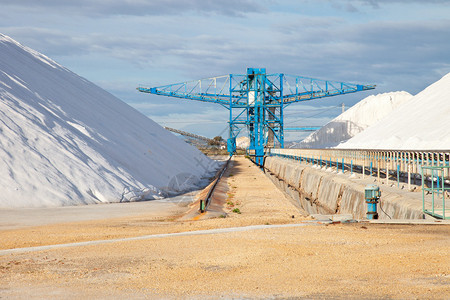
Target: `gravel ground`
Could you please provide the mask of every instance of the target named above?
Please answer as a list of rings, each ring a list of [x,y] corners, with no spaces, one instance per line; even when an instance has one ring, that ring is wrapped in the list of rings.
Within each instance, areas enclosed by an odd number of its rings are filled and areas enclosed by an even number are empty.
[[[198,299],[265,298],[374,299],[382,298],[405,299],[450,299],[450,225],[396,225],[356,223],[352,224],[313,225],[254,230],[203,235],[165,237],[4,255],[0,255],[0,299],[69,299],[86,297],[95,299],[128,298],[138,299],[179,298]],[[232,167],[225,176],[226,184],[219,196],[222,206],[215,206],[214,218],[198,217],[186,218],[190,207],[178,207],[169,214],[165,211],[159,216],[152,212],[136,215],[76,222],[0,230],[1,249],[5,249],[86,241],[132,237],[155,234],[252,225],[300,223],[310,219],[297,210],[258,168],[243,158],[237,156]]]

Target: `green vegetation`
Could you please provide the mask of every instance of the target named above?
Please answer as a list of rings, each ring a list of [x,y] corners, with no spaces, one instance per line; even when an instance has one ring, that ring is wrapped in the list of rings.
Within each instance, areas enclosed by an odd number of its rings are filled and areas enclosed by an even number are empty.
[[[214,146],[219,146],[225,143],[222,137],[221,136],[217,136],[215,137],[207,143],[209,144],[207,145]]]
[[[240,210],[238,209],[240,208],[236,208],[231,211],[238,214],[241,214]]]

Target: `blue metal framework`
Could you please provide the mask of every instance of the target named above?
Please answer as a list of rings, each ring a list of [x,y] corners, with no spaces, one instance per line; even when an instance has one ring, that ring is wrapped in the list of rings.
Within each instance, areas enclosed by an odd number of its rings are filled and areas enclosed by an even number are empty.
[[[236,150],[236,138],[245,126],[248,130],[250,141],[248,152],[258,165],[262,165],[265,148],[284,147],[283,110],[287,105],[298,102],[374,89],[376,85],[363,85],[323,80],[299,76],[286,75],[281,73],[266,74],[266,68],[247,68],[247,74],[234,74],[191,81],[150,88],[141,86],[136,89],[141,92],[205,102],[216,103],[229,109],[229,129],[228,150],[231,156]]]

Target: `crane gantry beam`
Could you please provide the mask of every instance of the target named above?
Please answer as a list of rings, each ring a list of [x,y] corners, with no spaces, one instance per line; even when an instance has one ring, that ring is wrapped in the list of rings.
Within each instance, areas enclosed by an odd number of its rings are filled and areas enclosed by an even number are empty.
[[[293,103],[375,89],[375,85],[365,85],[316,79],[307,77],[287,75],[282,73],[266,74],[265,68],[247,68],[247,74],[233,74],[155,87],[140,86],[136,89],[140,92],[219,104],[229,110],[229,129],[228,150],[231,156],[236,150],[236,137],[244,126],[248,129],[250,141],[248,152],[254,157],[257,164],[261,165],[265,147],[284,147],[283,112],[284,107]]]
[[[241,104],[246,105],[246,100],[241,90],[233,88],[234,93],[230,95],[230,91],[229,87],[234,85],[229,83],[243,78],[247,75],[241,75],[231,74],[229,75],[209,78],[166,85],[158,87],[153,87],[139,86],[137,89],[141,92],[180,98],[228,105],[231,97],[236,104]],[[300,76],[295,76],[283,74],[267,74],[266,78],[281,77],[285,87],[288,93],[283,96],[277,95],[276,99],[283,97],[283,102],[286,104],[345,94],[373,89],[376,85],[361,85],[348,83],[317,79]]]

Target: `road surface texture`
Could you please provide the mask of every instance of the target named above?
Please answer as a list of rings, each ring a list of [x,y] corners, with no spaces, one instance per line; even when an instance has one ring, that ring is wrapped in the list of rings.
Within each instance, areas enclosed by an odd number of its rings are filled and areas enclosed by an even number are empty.
[[[261,298],[268,299],[377,299],[381,298],[404,299],[450,299],[450,225],[399,225],[357,223],[324,225],[313,221],[299,212],[257,167],[242,157],[236,157],[225,175],[221,190],[220,205],[211,206],[216,211],[209,215],[192,215],[195,208],[171,202],[172,207],[144,203],[122,204],[121,213],[90,214],[89,218],[72,216],[67,222],[58,221],[36,222],[28,220],[24,226],[19,220],[14,224],[0,226],[0,299],[125,299],[181,299],[246,299]],[[41,246],[60,245],[54,248],[8,253],[12,249]],[[69,247],[70,243],[89,242],[95,242]],[[243,229],[231,227],[254,226]],[[269,225],[292,224],[278,227]],[[127,206],[134,207],[127,213]],[[166,233],[184,233],[171,235]]]

